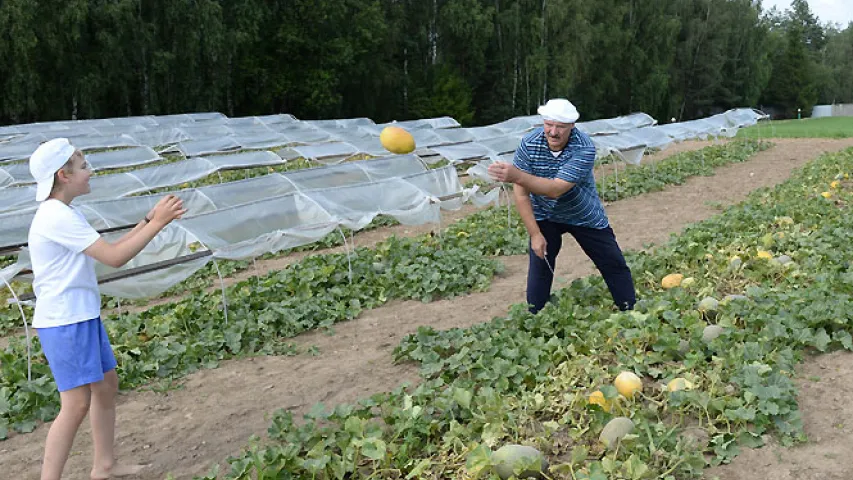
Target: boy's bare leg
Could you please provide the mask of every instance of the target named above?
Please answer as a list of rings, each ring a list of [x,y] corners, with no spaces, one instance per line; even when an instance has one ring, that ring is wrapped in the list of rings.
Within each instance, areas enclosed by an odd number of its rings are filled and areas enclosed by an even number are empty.
[[[92,397],[90,411],[90,418],[92,430],[94,450],[94,463],[90,478],[98,480],[137,474],[147,466],[143,465],[125,465],[115,462],[114,447],[116,411],[116,397],[118,389],[118,378],[114,369],[105,373],[104,380],[91,384]]]
[[[59,414],[51,425],[47,436],[41,476],[41,480],[56,480],[60,479],[77,431],[79,427],[89,410],[90,402],[90,389],[87,384],[64,392],[60,392],[61,406]]]

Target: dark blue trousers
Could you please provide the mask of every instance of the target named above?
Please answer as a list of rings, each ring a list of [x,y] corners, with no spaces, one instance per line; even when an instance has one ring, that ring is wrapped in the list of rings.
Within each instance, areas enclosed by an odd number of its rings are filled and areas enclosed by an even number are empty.
[[[572,235],[585,253],[593,262],[602,275],[619,310],[631,310],[636,302],[636,296],[631,272],[625,261],[621,250],[617,243],[613,230],[609,227],[602,229],[588,228],[547,221],[536,221],[546,241],[546,256],[548,263],[538,257],[529,248],[529,265],[527,291],[527,300],[532,314],[541,310],[549,299],[554,276],[549,266],[556,269],[556,258],[562,246],[562,235],[567,232]]]

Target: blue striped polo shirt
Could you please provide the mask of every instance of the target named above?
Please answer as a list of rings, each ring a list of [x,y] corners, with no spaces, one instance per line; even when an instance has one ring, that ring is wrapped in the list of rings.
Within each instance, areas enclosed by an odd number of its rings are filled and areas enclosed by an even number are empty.
[[[535,219],[539,221],[544,220],[578,226],[600,229],[608,227],[609,222],[597,192],[593,171],[596,155],[596,149],[590,137],[576,128],[572,129],[569,141],[563,151],[556,158],[549,149],[543,128],[540,127],[525,135],[515,153],[514,165],[521,170],[536,176],[550,179],[557,178],[576,184],[568,192],[556,199],[530,193]]]

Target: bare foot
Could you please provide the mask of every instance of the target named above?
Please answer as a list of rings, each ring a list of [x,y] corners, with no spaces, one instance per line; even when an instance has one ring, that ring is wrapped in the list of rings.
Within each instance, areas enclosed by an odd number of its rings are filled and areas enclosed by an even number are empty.
[[[138,465],[133,465],[115,464],[109,471],[97,470],[99,471],[93,470],[91,473],[91,480],[106,480],[112,478],[114,478],[137,475],[141,473],[150,466],[150,464]]]

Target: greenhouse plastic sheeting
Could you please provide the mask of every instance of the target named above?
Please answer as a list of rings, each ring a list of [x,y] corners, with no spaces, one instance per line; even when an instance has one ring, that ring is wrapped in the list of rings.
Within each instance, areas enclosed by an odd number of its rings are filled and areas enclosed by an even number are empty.
[[[14,143],[16,144],[4,145],[0,144],[0,162],[7,162],[12,161],[27,160],[34,151],[38,147],[38,143]]]
[[[284,146],[291,141],[286,136],[272,132],[267,133],[256,133],[244,135],[239,135],[234,137],[235,141],[243,148],[250,149],[265,149]]]
[[[245,119],[250,118],[254,121],[268,126],[273,125],[296,123],[300,121],[290,114],[274,114],[272,115],[230,118],[226,123],[232,124],[230,123],[245,121]]]
[[[625,133],[633,138],[637,139],[639,143],[645,144],[648,148],[659,149],[665,148],[674,142],[672,138],[661,130],[659,126],[651,126],[649,127],[643,127],[626,132]]]
[[[163,159],[149,147],[133,147],[124,149],[90,154],[85,156],[93,171],[143,165],[156,162]],[[31,183],[35,182],[30,172],[28,162],[0,165],[0,187],[14,184],[18,185]],[[11,180],[4,185],[5,173]]]
[[[457,162],[476,159],[500,154],[515,151],[522,137],[521,135],[516,135],[504,134],[503,136],[484,141],[477,142],[463,143],[441,146],[431,147],[431,149],[443,157],[452,162]]]
[[[248,258],[314,242],[343,225],[364,226],[379,214],[391,215],[403,223],[418,224],[437,221],[439,205],[433,202],[437,197],[461,193],[461,186],[452,166],[401,178],[391,179],[340,188],[311,190],[293,193],[226,208],[174,222],[192,234],[217,257],[232,259]],[[393,193],[402,190],[406,195]],[[376,195],[379,190],[384,195]]]
[[[7,283],[11,283],[12,279],[25,268],[28,263],[15,263],[4,268],[0,270],[0,289],[5,289]]]
[[[172,128],[160,128],[150,129],[145,132],[135,134],[134,137],[138,140],[140,144],[151,147],[155,147],[171,145],[190,140],[190,136],[178,128],[170,127]]]
[[[12,184],[20,184],[33,183],[35,182],[30,172],[29,166],[29,162],[23,162],[19,163],[13,163],[0,166],[0,178],[4,172],[12,178]]]
[[[284,136],[288,139],[288,144],[297,145],[308,145],[310,144],[330,141],[334,138],[329,133],[316,128],[303,125],[291,126],[283,124],[283,128],[279,130],[277,125],[273,125],[274,131]]]
[[[743,108],[732,110],[703,119],[656,126],[641,126],[649,123],[650,117],[644,114],[636,114],[623,117],[618,121],[599,121],[593,130],[613,132],[618,127],[630,126],[635,127],[617,133],[591,135],[591,139],[596,146],[598,159],[613,152],[626,163],[640,164],[646,150],[650,148],[663,149],[672,143],[692,139],[705,139],[709,137],[734,137],[739,128],[753,125],[762,119],[768,118],[766,114],[752,109]],[[487,166],[497,160],[509,163],[513,161],[512,153],[511,154],[488,155],[488,159],[481,160],[475,165],[468,169],[467,173],[474,178],[493,183],[487,172]],[[448,153],[453,155],[462,150],[453,145]],[[475,149],[468,149],[465,153],[470,154]]]
[[[9,145],[22,144],[30,144],[37,145],[47,140],[48,137],[41,133],[18,133],[13,136],[7,139],[7,141],[3,143],[0,143],[0,147]]]
[[[214,257],[233,259],[249,258],[314,242],[342,226],[363,227],[379,214],[389,215],[406,224],[419,224],[439,221],[439,208],[459,208],[460,198],[439,202],[440,197],[461,194],[462,189],[454,168],[450,166],[411,175],[338,188],[299,191],[242,204],[208,211],[173,222],[129,264],[119,269],[98,266],[99,275],[181,257],[193,252],[198,244],[211,250]],[[189,276],[209,260],[202,258],[188,264],[146,274],[141,282],[135,277],[111,282],[103,286],[102,292],[120,297],[136,298],[157,295]],[[113,211],[106,211],[112,202],[101,204],[96,216],[103,223],[114,223],[117,218],[127,214],[126,205],[112,205]],[[22,250],[16,268],[28,266],[26,250]],[[133,213],[135,218],[151,207],[156,199],[150,198],[145,206]],[[80,207],[89,218],[94,211],[89,204]],[[121,232],[109,234],[108,239],[117,239]]]
[[[462,128],[461,130],[471,135],[475,142],[501,137],[507,133],[500,129],[490,126],[485,126],[481,127]]]
[[[322,144],[293,147],[281,149],[276,152],[280,157],[286,160],[294,160],[298,158],[303,158],[326,164],[334,164],[342,162],[360,153],[357,148],[349,143],[339,142]]]
[[[199,140],[191,140],[178,143],[176,148],[187,157],[198,156],[206,154],[222,152],[239,149],[240,145],[231,137],[218,137]]]
[[[122,134],[123,135],[110,136],[78,137],[72,142],[75,147],[83,151],[108,148],[128,147],[137,146],[141,146],[139,142],[130,135]]]
[[[188,212],[187,217],[227,207],[250,203],[260,198],[279,196],[292,192],[319,189],[326,189],[413,175],[427,170],[425,164],[415,155],[401,155],[365,161],[272,174],[245,180],[229,182],[176,192],[181,197]],[[89,222],[97,229],[136,223],[153,207],[163,194],[96,201],[94,186],[92,194],[75,199],[74,205],[79,207]],[[27,208],[14,213],[0,214],[0,246],[14,245],[26,242],[28,230],[37,205],[34,201]],[[248,162],[259,162],[251,156],[267,154],[279,159],[269,152],[249,152],[242,154],[223,156],[220,160],[210,156],[210,161],[218,161],[232,166],[237,160],[228,157],[244,158]],[[119,175],[119,179],[133,179],[129,176]],[[0,190],[0,200],[4,191]]]
[[[210,255],[175,265],[156,271],[102,284],[99,287],[101,293],[121,298],[144,298],[157,295],[190,276],[212,259]],[[198,239],[176,225],[172,224],[165,228],[136,256],[121,268],[117,269],[96,262],[95,269],[98,277],[165,260],[176,258],[193,253],[191,246]],[[25,249],[20,252],[17,263],[0,272],[3,276],[8,269],[14,275],[24,269],[30,269],[29,251]],[[123,231],[104,235],[106,241],[115,242],[123,233]],[[31,281],[31,276],[20,278]]]
[[[0,168],[0,189],[7,187],[13,184],[19,183],[20,181],[16,174],[22,176],[25,174],[22,172],[17,172],[21,168],[16,166],[16,168],[8,168],[4,169]]]
[[[90,177],[91,193],[79,197],[79,202],[84,203],[121,197],[160,188],[172,186],[206,177],[220,170],[282,164],[282,159],[270,151],[253,151],[227,155],[217,155],[206,157],[196,157],[177,162],[139,169],[128,172]],[[31,185],[24,187],[13,187],[0,189],[0,213],[35,207],[35,186]]]
[[[613,153],[627,163],[638,165],[641,161],[647,146],[641,139],[634,137],[630,131],[613,135],[603,135],[591,137],[595,145],[598,159]]]
[[[87,154],[86,159],[94,171],[101,170],[122,168],[143,165],[156,162],[163,160],[154,150],[147,146]]]
[[[425,119],[411,120],[396,122],[396,121],[378,125],[382,128],[389,126],[397,126],[408,130],[427,129],[443,129],[460,127],[460,124],[454,118],[445,116],[446,117],[440,117]]]

